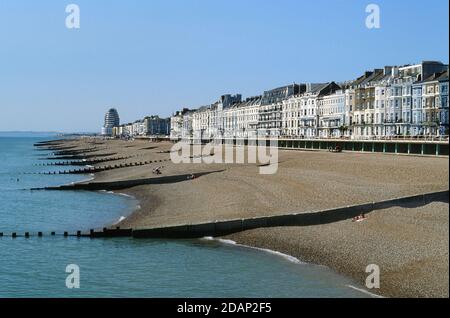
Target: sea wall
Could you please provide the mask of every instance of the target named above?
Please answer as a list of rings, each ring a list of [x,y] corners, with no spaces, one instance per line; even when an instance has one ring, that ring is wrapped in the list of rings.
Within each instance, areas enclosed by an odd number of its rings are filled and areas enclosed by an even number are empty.
[[[145,229],[133,229],[132,236],[136,238],[175,238],[179,239],[190,238],[199,238],[207,236],[222,236],[247,230],[269,227],[292,226],[307,226],[321,224],[331,223],[349,219],[362,214],[367,214],[380,209],[384,209],[396,206],[412,208],[425,205],[431,202],[437,201],[449,203],[449,190],[436,192],[396,198],[389,200],[317,211],[251,218],[209,222],[198,224],[189,224],[174,226]]]

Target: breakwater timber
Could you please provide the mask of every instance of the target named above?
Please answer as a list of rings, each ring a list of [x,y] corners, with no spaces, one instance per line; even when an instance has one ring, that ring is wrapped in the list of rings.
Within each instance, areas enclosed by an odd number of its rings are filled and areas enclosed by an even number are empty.
[[[119,227],[103,228],[101,231],[92,229],[88,232],[77,231],[75,234],[63,233],[64,238],[70,236],[96,238],[127,237],[165,239],[169,238],[174,239],[187,239],[207,237],[218,237],[240,232],[261,228],[279,227],[288,226],[307,226],[331,223],[354,218],[362,214],[367,215],[381,209],[386,209],[398,206],[423,206],[433,202],[443,202],[448,203],[449,197],[449,190],[404,197],[358,205],[349,206],[326,210],[297,213],[251,218],[217,221],[198,224],[186,224],[174,226],[159,227],[143,229],[122,229]],[[65,190],[76,189],[93,190],[89,185],[78,184],[72,186],[54,187],[49,190]],[[11,233],[10,236],[14,238],[21,236],[16,233]],[[33,235],[25,231],[24,237],[28,238]],[[43,233],[39,232],[33,236],[43,237]],[[117,189],[117,184],[109,189]],[[50,236],[55,236],[56,232],[52,232]],[[5,233],[0,233],[0,237],[5,236]]]

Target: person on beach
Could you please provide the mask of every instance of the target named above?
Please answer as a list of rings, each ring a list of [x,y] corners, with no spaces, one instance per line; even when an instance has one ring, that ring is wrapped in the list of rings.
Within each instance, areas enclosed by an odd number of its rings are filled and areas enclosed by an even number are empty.
[[[153,173],[159,175],[163,173],[159,170],[163,167],[158,167],[154,169],[153,168]]]
[[[357,216],[352,219],[352,222],[359,222],[365,220],[366,218],[365,214],[361,214]]]

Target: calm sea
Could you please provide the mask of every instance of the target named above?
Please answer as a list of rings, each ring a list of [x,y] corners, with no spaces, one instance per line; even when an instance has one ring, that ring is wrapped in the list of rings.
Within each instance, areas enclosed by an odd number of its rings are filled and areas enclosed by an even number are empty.
[[[49,139],[48,136],[34,137],[0,137],[0,231],[6,234],[0,238],[0,297],[366,297],[368,296],[347,286],[356,284],[323,266],[295,262],[290,258],[259,250],[211,240],[179,240],[175,241],[159,240],[64,238],[60,236],[50,237],[49,232],[85,230],[115,223],[121,217],[130,213],[137,204],[135,200],[123,196],[100,192],[29,191],[30,188],[71,183],[85,179],[91,176],[46,175],[30,174],[34,172],[51,171],[58,168],[38,165],[49,161],[41,160],[49,153],[34,149],[33,143]],[[66,266],[74,263],[80,268],[80,289],[70,289],[66,287]],[[44,232],[44,237],[19,238],[13,239],[7,234],[14,232],[22,234],[27,231],[31,233]]]

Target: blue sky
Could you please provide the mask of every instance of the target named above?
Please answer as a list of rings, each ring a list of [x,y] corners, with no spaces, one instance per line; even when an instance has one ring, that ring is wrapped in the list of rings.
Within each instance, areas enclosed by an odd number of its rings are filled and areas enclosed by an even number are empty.
[[[448,64],[449,46],[448,0],[409,1],[405,0],[313,0],[121,0],[72,0],[66,1],[0,0],[0,130],[73,131],[99,131],[105,111],[112,106],[117,107],[123,123],[152,114],[167,116],[181,107],[195,107],[213,102],[223,93],[241,93],[245,97],[259,94],[264,90],[295,82],[320,82],[353,79],[366,70],[387,65],[414,63],[423,60],[440,60]],[[79,4],[81,14],[81,28],[77,30],[65,28],[65,6],[71,3]],[[365,28],[366,6],[370,3],[377,3],[381,9],[381,28],[376,30]]]

